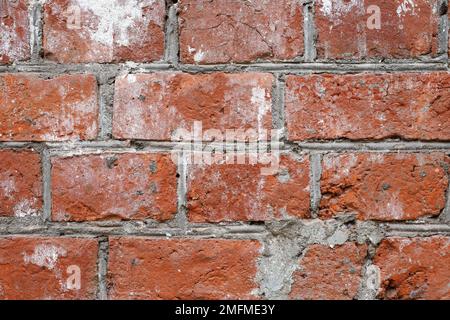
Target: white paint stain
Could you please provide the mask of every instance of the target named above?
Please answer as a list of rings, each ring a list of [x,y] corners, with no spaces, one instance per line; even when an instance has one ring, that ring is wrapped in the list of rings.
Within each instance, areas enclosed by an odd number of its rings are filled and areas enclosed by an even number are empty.
[[[203,60],[205,56],[205,54],[201,49],[197,51],[194,56],[194,61],[197,63],[201,63],[199,62],[203,61]]]
[[[369,157],[370,161],[376,164],[383,164],[385,161],[385,156],[383,154],[377,153],[371,153]]]
[[[57,263],[60,256],[66,256],[67,253],[65,249],[61,247],[58,247],[54,245],[41,244],[36,246],[32,255],[24,254],[24,262],[27,264],[31,263],[32,264],[52,270],[54,269]]]
[[[256,88],[252,88],[252,92],[251,103],[258,107],[258,114],[257,118],[258,124],[258,133],[262,133],[262,132],[264,128],[264,118],[266,115],[270,110],[270,104],[266,98],[266,91],[264,88],[258,87],[254,87]]]
[[[7,171],[5,174],[0,175],[0,194],[3,194],[3,196],[11,200],[13,197],[14,192],[16,192],[16,186],[14,178],[12,177],[8,178],[9,174]]]
[[[339,172],[339,177],[344,177],[349,176],[350,173],[354,166],[357,164],[358,160],[357,156],[353,154],[350,154],[343,158],[336,156],[328,156],[324,158],[323,162],[326,170],[331,170],[329,169],[335,170]]]
[[[131,84],[136,83],[137,79],[135,74],[130,74],[126,76],[127,79],[129,84]]]
[[[330,18],[339,20],[339,17],[348,13],[355,7],[359,7],[363,6],[363,1],[359,0],[353,0],[349,1],[343,0],[321,0],[322,4],[320,10],[324,15]]]
[[[403,0],[403,2],[398,6],[396,11],[398,16],[401,18],[402,17],[409,13],[411,15],[415,15],[415,10],[416,6],[413,0]]]
[[[23,200],[14,206],[13,210],[15,217],[22,217],[20,218],[27,217],[37,216],[39,215],[39,211],[35,208],[35,200],[32,201],[28,200]]]
[[[88,11],[97,16],[98,18],[98,23],[96,28],[91,28],[91,38],[101,44],[108,46],[112,46],[116,44],[120,46],[128,46],[130,38],[129,34],[131,30],[136,27],[136,22],[142,20],[146,15],[142,9],[146,7],[150,7],[154,4],[154,0],[143,1],[131,0],[126,1],[96,0],[77,0],[74,4],[79,5],[83,11]],[[157,17],[150,17],[151,20],[157,19]],[[160,24],[160,21],[154,21],[159,24]]]
[[[404,210],[401,202],[399,199],[399,195],[397,191],[396,193],[392,193],[387,201],[383,201],[380,207],[376,208],[376,212],[372,212],[374,216],[381,215],[382,217],[391,219],[398,220],[402,219],[404,216]]]
[[[29,51],[30,35],[26,33],[24,36],[20,36],[20,35],[17,31],[17,29],[22,27],[22,25],[25,21],[26,12],[25,12],[20,9],[16,12],[14,8],[8,9],[8,2],[2,1],[7,6],[2,9],[0,4],[0,10],[12,10],[6,15],[9,15],[8,24],[6,21],[8,20],[0,18],[0,32],[1,36],[0,47],[0,56],[4,55],[8,57],[12,60],[19,60],[25,58],[29,55]],[[0,16],[2,13],[0,11]]]

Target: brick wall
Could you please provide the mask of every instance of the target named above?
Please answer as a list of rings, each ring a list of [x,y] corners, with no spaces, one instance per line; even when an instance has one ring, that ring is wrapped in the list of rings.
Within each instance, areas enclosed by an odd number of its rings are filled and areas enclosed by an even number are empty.
[[[450,77],[448,61],[448,2],[444,0],[281,0],[277,1],[199,0],[11,0],[0,4],[0,299],[450,299]],[[263,173],[267,163],[249,161],[261,143],[247,137],[220,144],[217,137],[229,130],[277,130],[279,155],[275,171]],[[198,130],[198,122],[207,133],[192,159],[187,151],[174,148],[191,144],[173,138],[177,129]],[[238,164],[231,151],[240,148],[247,160]],[[212,145],[217,160],[210,163],[204,159]],[[201,164],[192,160],[200,154]]]

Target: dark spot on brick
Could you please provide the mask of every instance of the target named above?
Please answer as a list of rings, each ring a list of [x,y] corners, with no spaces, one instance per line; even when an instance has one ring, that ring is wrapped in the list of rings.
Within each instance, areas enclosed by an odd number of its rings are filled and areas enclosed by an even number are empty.
[[[133,146],[137,149],[135,150],[142,150],[146,147],[145,146],[144,144],[140,142],[132,141],[131,144]]]
[[[117,162],[118,161],[117,157],[113,156],[112,157],[108,157],[106,160],[106,164],[109,169],[111,169],[117,166],[118,165]]]
[[[34,120],[27,117],[24,119],[24,120],[31,125],[34,125],[32,126],[36,125],[36,122]]]
[[[443,16],[447,14],[448,10],[446,3],[443,1],[442,0],[439,10],[439,15]]]
[[[152,182],[150,186],[150,189],[152,193],[157,193],[158,191],[158,185],[154,182]]]
[[[150,165],[149,167],[151,172],[154,174],[157,172],[157,163],[155,161],[151,161]]]
[[[133,260],[132,258],[131,264],[132,266],[136,266],[140,264],[140,260],[138,258],[134,258]]]

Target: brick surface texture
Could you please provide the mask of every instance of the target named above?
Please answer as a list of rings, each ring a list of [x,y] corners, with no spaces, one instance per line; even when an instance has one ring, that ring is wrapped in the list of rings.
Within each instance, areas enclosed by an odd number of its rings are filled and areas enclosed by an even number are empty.
[[[450,300],[450,16],[448,0],[177,0],[0,0],[0,300],[354,300]]]

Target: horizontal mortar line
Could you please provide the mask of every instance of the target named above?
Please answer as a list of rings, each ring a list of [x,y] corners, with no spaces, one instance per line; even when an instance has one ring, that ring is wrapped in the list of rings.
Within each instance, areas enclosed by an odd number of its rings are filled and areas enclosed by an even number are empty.
[[[441,234],[446,235],[450,235],[450,225],[442,224],[405,224],[387,223],[382,225],[385,227],[386,233],[385,231],[386,236],[390,237],[397,236],[420,236],[439,235]]]
[[[163,71],[173,69],[173,65],[166,63],[138,64],[134,63],[108,64],[89,63],[83,64],[68,64],[46,63],[24,63],[7,67],[8,71],[27,72],[57,73],[75,72],[90,72],[94,73],[105,72],[117,72],[117,73],[126,71],[131,72],[138,70],[152,70],[156,71],[161,70]]]
[[[104,141],[100,141],[68,142],[44,142],[45,146],[51,149],[58,149],[62,151],[65,150],[72,150],[80,148],[132,148],[131,141],[125,140],[124,141],[120,140],[108,140]]]
[[[165,153],[172,152],[176,153],[180,152],[205,153],[203,154],[216,153],[229,153],[234,152],[238,154],[245,153],[256,153],[259,151],[263,153],[267,153],[271,150],[269,146],[276,147],[279,152],[282,153],[293,151],[291,146],[282,143],[274,144],[266,143],[258,145],[257,143],[247,144],[243,143],[239,144],[204,143],[197,149],[194,143],[175,143],[152,143],[139,146],[126,146],[122,147],[102,146],[89,146],[70,148],[49,148],[51,155],[69,155],[86,154],[115,153],[148,153],[155,152]]]
[[[387,231],[385,239],[394,238],[428,238],[436,236],[446,237],[450,236],[450,232],[431,232],[423,233],[425,232],[420,233],[415,231],[408,231],[410,232],[404,231],[399,231],[395,232],[388,232]]]
[[[25,228],[18,226],[4,226],[0,225],[0,237],[17,236],[75,237],[77,236],[84,237],[116,236],[121,237],[153,237],[171,239],[181,238],[236,239],[259,239],[271,233],[265,226],[230,226],[190,227],[186,229],[174,227],[172,228],[133,228],[125,225],[113,227],[85,225],[68,225],[62,226],[54,224],[29,226]],[[380,230],[384,230],[384,238],[401,236],[414,237],[428,237],[434,235],[450,235],[450,226],[442,224],[420,225],[405,225],[389,223],[379,224]]]
[[[0,236],[17,235],[45,235],[49,236],[62,235],[70,236],[75,235],[100,236],[133,236],[164,237],[168,238],[177,237],[199,237],[218,238],[222,237],[226,238],[231,236],[242,237],[248,236],[248,237],[265,235],[267,232],[264,226],[252,226],[248,225],[234,226],[191,226],[187,229],[175,227],[156,228],[131,226],[126,224],[118,226],[98,226],[82,223],[72,223],[66,224],[51,223],[44,225],[27,226],[25,229],[19,226],[12,226],[8,225],[4,226],[0,225]]]
[[[365,142],[356,142],[336,141],[334,142],[292,142],[292,145],[300,147],[302,149],[308,150],[329,151],[372,151],[387,151],[385,152],[394,151],[410,151],[433,150],[442,150],[446,151],[450,150],[450,142],[435,142],[393,141]]]
[[[182,71],[193,72],[235,71],[246,72],[252,72],[256,71],[263,72],[291,73],[300,72],[359,72],[370,71],[374,72],[393,71],[447,71],[447,63],[438,62],[416,63],[394,63],[390,64],[384,63],[356,63],[352,64],[344,63],[307,63],[293,64],[273,64],[269,63],[245,65],[208,65],[204,66],[196,65],[181,65],[177,68]]]
[[[312,223],[320,222],[325,223],[326,221],[318,219],[300,219],[278,220],[268,221],[269,225],[265,223],[254,224],[245,222],[198,223],[190,223],[185,227],[181,228],[172,222],[164,223],[160,223],[152,220],[148,221],[144,220],[129,221],[81,222],[71,222],[43,221],[40,217],[26,219],[11,217],[5,217],[0,219],[0,234],[35,234],[39,233],[48,234],[90,234],[105,235],[109,234],[130,235],[156,235],[160,236],[177,235],[181,236],[196,235],[214,235],[212,236],[231,234],[265,234],[270,231],[270,224],[274,222],[281,225],[287,222],[295,223],[296,225],[305,227]],[[363,230],[366,223],[370,224],[375,223],[380,230],[385,230],[389,232],[416,232],[420,233],[441,232],[450,232],[450,225],[441,222],[427,221],[422,221],[414,223],[408,222],[371,222],[361,221],[361,226]]]
[[[147,64],[132,63],[110,64],[99,64],[95,63],[79,64],[67,64],[45,63],[40,64],[26,63],[19,63],[15,65],[0,67],[0,72],[20,72],[43,73],[51,73],[60,74],[70,72],[74,73],[81,72],[103,73],[108,71],[117,73],[126,72],[133,73],[163,71],[208,72],[256,72],[254,71],[265,72],[291,73],[300,72],[356,72],[371,71],[375,72],[392,71],[444,71],[448,70],[448,61],[433,61],[427,62],[409,61],[397,62],[310,62],[288,63],[264,63],[242,64],[223,64],[203,65],[181,64],[174,65],[160,62]]]
[[[130,141],[112,140],[105,141],[79,141],[53,142],[41,141],[43,142],[35,141],[26,141],[20,142],[8,141],[0,142],[0,147],[21,148],[41,146],[49,147],[47,148],[51,149],[59,149],[63,150],[66,149],[71,150],[79,148],[116,148],[129,147],[131,146]]]
[[[9,149],[48,148],[52,155],[63,154],[84,154],[108,152],[115,153],[138,152],[164,152],[193,149],[195,144],[190,142],[137,141],[126,141],[113,140],[109,141],[73,142],[0,142],[0,149]],[[346,141],[314,142],[297,142],[289,141],[285,142],[281,141],[272,145],[278,148],[280,152],[285,152],[294,151],[299,148],[297,151],[321,151],[325,152],[330,151],[382,151],[386,152],[399,151],[442,151],[446,152],[450,150],[450,142],[425,142],[403,141],[354,142]],[[209,152],[212,148],[217,152],[222,149],[226,151],[233,151],[237,150],[242,152],[257,151],[259,146],[256,142],[248,143],[235,143],[203,142],[202,151]],[[271,145],[270,141],[263,141],[262,144]]]
[[[425,223],[382,223],[382,226],[387,227],[388,230],[407,231],[427,231],[425,232],[434,231],[450,231],[450,225],[442,223],[434,223],[430,222],[430,223],[423,224]]]

